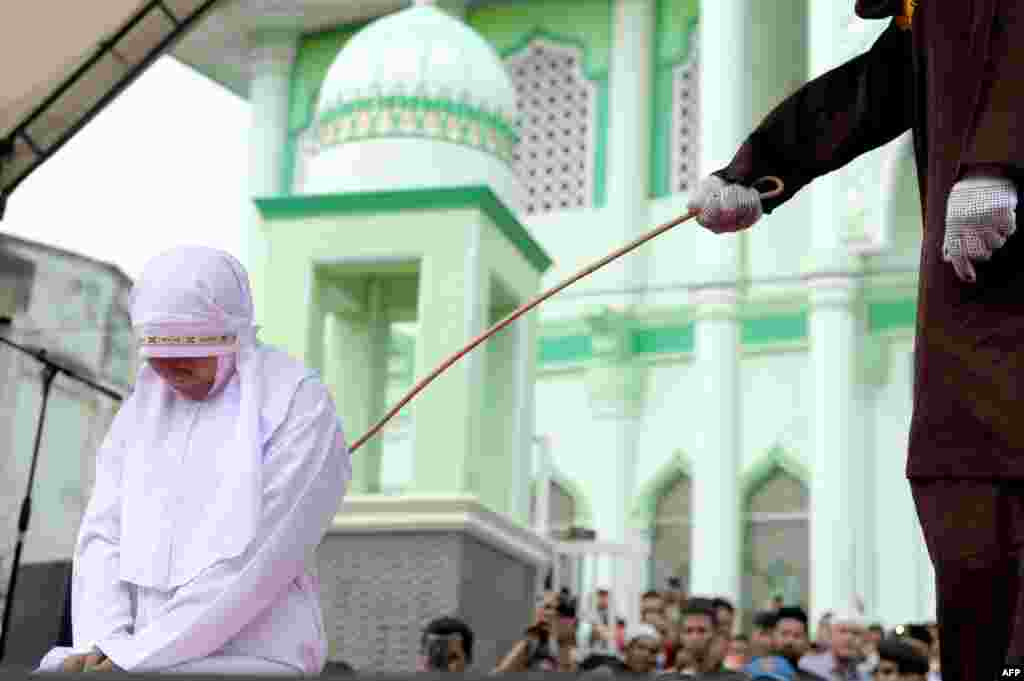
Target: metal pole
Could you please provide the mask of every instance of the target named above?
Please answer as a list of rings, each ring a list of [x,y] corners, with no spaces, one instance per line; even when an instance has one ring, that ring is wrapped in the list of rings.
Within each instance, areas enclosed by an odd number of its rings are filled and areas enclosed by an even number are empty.
[[[58,370],[50,364],[45,364],[43,371],[43,386],[42,403],[36,431],[26,496],[23,500],[19,515],[18,534],[13,563],[10,574],[3,615],[2,632],[0,636],[0,663],[5,657],[7,639],[10,631],[10,621],[17,582],[17,578],[24,541],[29,525],[31,510],[31,494],[34,482],[49,395],[53,380]],[[46,354],[42,350],[40,354]]]

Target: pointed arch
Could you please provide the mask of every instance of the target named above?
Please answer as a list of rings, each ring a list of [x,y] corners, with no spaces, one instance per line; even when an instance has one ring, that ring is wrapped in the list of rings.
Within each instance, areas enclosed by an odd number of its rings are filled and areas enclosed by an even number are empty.
[[[593,516],[591,503],[583,488],[574,480],[565,475],[557,466],[552,465],[551,482],[556,484],[563,489],[573,502],[574,513],[573,524],[578,527],[592,528]],[[530,482],[530,492],[532,498],[537,495],[540,478],[535,476]]]
[[[770,597],[780,596],[788,603],[800,603],[806,607],[810,574],[809,523],[809,503],[810,473],[807,466],[777,443],[755,461],[741,475],[740,486],[742,505],[742,555],[743,577],[741,587],[741,599],[744,621],[748,625],[754,612]],[[803,489],[798,492],[789,485],[793,480]],[[794,493],[799,495],[799,504],[791,504]],[[768,494],[765,498],[758,499],[762,493]]]
[[[655,473],[638,491],[633,503],[630,514],[630,523],[636,528],[648,530],[653,527],[659,500],[682,477],[692,478],[692,464],[688,456],[681,450],[677,450],[668,461],[661,466]]]
[[[777,472],[781,471],[797,479],[806,487],[810,487],[810,472],[805,463],[788,453],[781,445],[777,444],[756,460],[743,472],[740,482],[740,488],[745,509],[749,504],[752,498]]]

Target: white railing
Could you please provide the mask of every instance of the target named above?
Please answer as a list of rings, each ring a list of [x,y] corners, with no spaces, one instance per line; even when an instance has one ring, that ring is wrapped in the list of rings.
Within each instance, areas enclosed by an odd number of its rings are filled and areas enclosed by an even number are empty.
[[[552,585],[556,591],[564,585],[580,597],[581,615],[586,601],[598,586],[606,586],[610,592],[609,604],[611,621],[615,622],[620,617],[626,620],[627,624],[639,622],[640,616],[640,596],[647,588],[647,568],[650,557],[650,547],[636,544],[596,541],[567,541],[556,543]],[[566,563],[570,566],[571,574],[565,576],[563,567]]]
[[[593,541],[555,541],[552,568],[552,587],[556,592],[566,585],[570,592],[579,596],[581,609],[589,595],[600,586],[608,587],[610,594],[609,605],[613,622],[620,616],[630,623],[638,622],[640,615],[640,596],[647,588],[647,569],[651,555],[650,542],[640,541],[628,543]],[[549,525],[550,497],[552,470],[551,440],[549,436],[535,436],[534,441],[537,446],[537,462],[538,484],[534,526],[534,530],[543,537],[552,537],[553,530],[569,528],[553,528]],[[539,575],[538,593],[546,575]]]

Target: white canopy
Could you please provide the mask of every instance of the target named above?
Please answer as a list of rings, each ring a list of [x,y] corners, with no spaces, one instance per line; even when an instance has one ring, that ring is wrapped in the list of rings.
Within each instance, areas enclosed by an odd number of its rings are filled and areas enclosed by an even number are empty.
[[[9,2],[0,19],[0,216],[2,220],[5,197],[163,53],[169,53],[243,98],[248,95],[248,36],[266,30],[285,30],[301,36],[335,26],[367,21],[410,5],[410,0],[33,0]],[[468,7],[487,0],[465,0]]]
[[[30,173],[61,146],[202,17],[218,0],[104,0],[96,2],[70,2],[66,0],[36,0],[8,3],[0,23],[0,218],[5,197]]]

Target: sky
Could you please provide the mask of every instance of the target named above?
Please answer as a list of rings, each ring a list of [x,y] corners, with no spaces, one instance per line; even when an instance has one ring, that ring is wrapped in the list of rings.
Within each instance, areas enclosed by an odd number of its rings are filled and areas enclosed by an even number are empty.
[[[184,243],[221,248],[240,258],[242,231],[250,214],[246,202],[249,104],[171,57],[161,58],[11,194],[0,232],[58,247],[116,265],[135,279],[148,259],[164,250]]]

